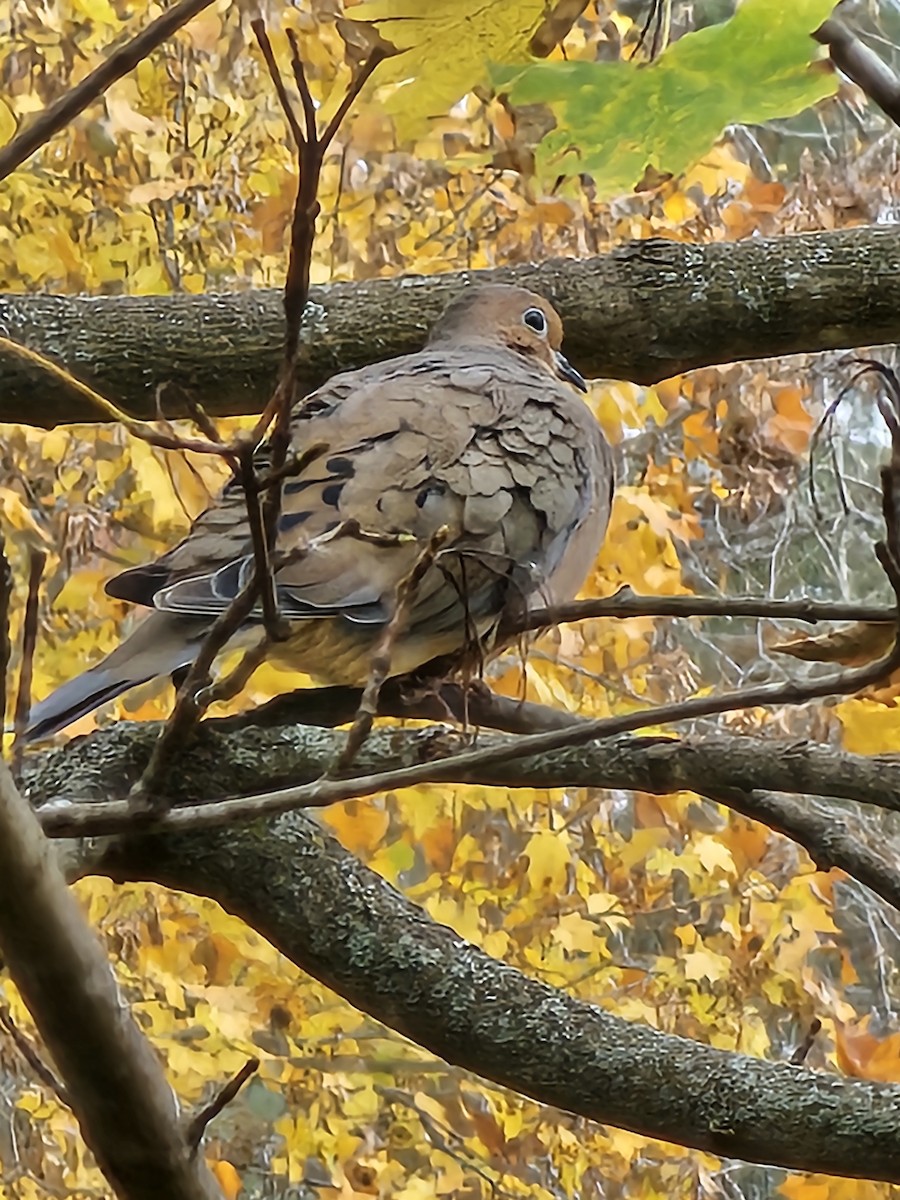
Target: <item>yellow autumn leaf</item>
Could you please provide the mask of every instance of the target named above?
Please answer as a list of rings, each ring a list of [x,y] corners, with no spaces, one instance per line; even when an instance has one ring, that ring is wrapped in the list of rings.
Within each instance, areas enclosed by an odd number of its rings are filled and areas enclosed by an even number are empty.
[[[355,23],[370,23],[384,39],[402,52],[380,64],[375,82],[379,86],[394,84],[394,92],[386,97],[386,107],[393,116],[401,137],[408,137],[432,118],[441,117],[464,95],[487,80],[488,63],[508,64],[528,61],[528,42],[543,18],[546,6],[543,0],[519,0],[514,4],[487,0],[367,0],[350,10]],[[441,70],[428,69],[439,62]]]
[[[527,876],[530,887],[534,890],[560,894],[564,893],[570,860],[570,854],[567,834],[544,830],[532,835],[527,844],[524,851],[529,861]]]
[[[733,970],[731,959],[728,956],[717,954],[707,949],[701,949],[684,954],[680,960],[686,979],[697,982],[704,980],[714,981],[727,979]]]
[[[735,863],[728,848],[716,837],[707,835],[696,840],[693,845],[693,850],[705,870],[710,873],[717,870],[727,875],[732,876],[736,874]]]
[[[45,545],[49,544],[49,536],[46,530],[40,526],[17,492],[8,487],[0,486],[0,510],[4,523],[13,530],[26,535],[26,540],[34,544],[38,543]]]
[[[377,805],[377,801],[373,798],[359,801],[349,801],[326,810],[322,815],[324,820],[347,849],[357,854],[372,850],[382,843],[389,827],[390,819],[388,813]]]
[[[229,1162],[224,1159],[208,1163],[213,1175],[227,1200],[236,1200],[242,1188],[242,1179],[236,1168]]]
[[[834,711],[842,725],[844,748],[852,753],[865,754],[892,753],[900,752],[900,711],[895,700],[885,704],[866,698],[854,698],[835,705]]]
[[[10,108],[4,101],[0,100],[0,145],[4,145],[10,141],[15,135],[17,128],[17,123],[14,115]]]
[[[886,654],[894,643],[895,631],[893,625],[857,622],[816,636],[799,635],[768,647],[774,652],[786,654],[804,661],[831,662],[854,666],[866,664]]]

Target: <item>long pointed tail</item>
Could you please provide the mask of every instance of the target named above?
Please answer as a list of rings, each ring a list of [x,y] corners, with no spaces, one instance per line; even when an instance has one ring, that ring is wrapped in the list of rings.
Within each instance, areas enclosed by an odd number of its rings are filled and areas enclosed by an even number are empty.
[[[203,634],[203,627],[192,621],[155,611],[115,650],[99,664],[61,686],[33,708],[24,736],[28,742],[48,737],[114,697],[157,676],[169,674],[192,661]]]

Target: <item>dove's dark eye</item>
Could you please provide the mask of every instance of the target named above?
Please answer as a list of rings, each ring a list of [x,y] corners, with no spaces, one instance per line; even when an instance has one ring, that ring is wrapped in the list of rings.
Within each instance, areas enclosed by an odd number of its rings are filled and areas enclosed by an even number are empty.
[[[548,324],[545,314],[539,308],[529,308],[523,315],[523,321],[525,325],[540,335],[546,335],[548,328]]]

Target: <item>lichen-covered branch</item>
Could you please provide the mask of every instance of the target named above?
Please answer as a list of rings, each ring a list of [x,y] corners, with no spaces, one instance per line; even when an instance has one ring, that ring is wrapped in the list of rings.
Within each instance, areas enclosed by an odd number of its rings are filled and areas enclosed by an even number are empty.
[[[110,840],[94,868],[119,880],[148,879],[211,897],[238,914],[298,964],[370,1014],[454,1063],[548,1103],[606,1122],[725,1155],[836,1174],[900,1181],[900,1157],[894,1148],[900,1121],[900,1088],[863,1083],[724,1053],[624,1021],[523,976],[436,924],[338,845],[313,818],[297,813],[266,825]],[[900,791],[900,757],[862,758],[807,743],[762,743],[755,738],[718,735],[688,741],[627,737],[486,769],[477,782],[514,786],[608,786],[657,791],[743,789],[749,803],[754,790],[829,792],[894,808]],[[299,727],[218,730],[214,721],[200,728],[197,743],[174,763],[168,786],[182,803],[310,780],[336,759],[344,735]],[[152,727],[121,725],[26,762],[27,795],[37,805],[62,796],[103,799],[125,792],[142,770],[156,733]],[[375,732],[360,750],[356,768],[362,772],[422,760],[434,732],[388,729]]]
[[[586,375],[652,382],[701,365],[799,352],[868,346],[900,341],[900,238],[894,228],[867,228],[698,246],[656,238],[624,245],[607,255],[585,260],[556,260],[504,269],[334,284],[312,289],[304,320],[297,369],[299,390],[311,390],[335,372],[417,349],[448,299],[472,277],[522,283],[550,296],[566,323],[567,353]],[[0,331],[51,356],[141,417],[155,416],[155,386],[167,380],[177,382],[214,414],[259,411],[270,395],[281,359],[284,322],[279,290],[222,294],[125,297],[0,296]],[[80,395],[21,361],[0,354],[0,419],[50,427],[61,422],[96,420],[96,411]]]
[[[296,813],[268,827],[132,840],[110,850],[105,869],[116,879],[149,879],[208,895],[246,920],[283,953],[358,1007],[447,1060],[540,1101],[599,1121],[731,1157],[841,1175],[899,1181],[900,1087],[862,1082],[728,1053],[631,1023],[535,980],[495,960],[426,915],[340,847],[308,816]]]

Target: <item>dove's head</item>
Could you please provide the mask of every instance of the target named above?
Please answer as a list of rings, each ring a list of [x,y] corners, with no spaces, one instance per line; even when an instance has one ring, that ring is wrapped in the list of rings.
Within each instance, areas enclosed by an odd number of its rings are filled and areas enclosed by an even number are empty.
[[[555,376],[572,384],[582,391],[587,391],[587,386],[582,376],[561,353],[563,331],[561,319],[550,303],[538,294],[517,286],[499,284],[483,285],[476,284],[468,287],[449,304],[431,334],[429,344],[483,340],[498,341],[529,359],[543,363]]]

